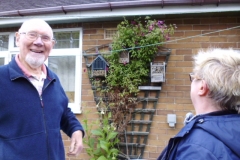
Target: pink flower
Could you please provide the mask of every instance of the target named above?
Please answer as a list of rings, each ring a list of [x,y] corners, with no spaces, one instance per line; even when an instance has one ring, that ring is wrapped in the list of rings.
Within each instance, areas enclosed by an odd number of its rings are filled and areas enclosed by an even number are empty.
[[[131,24],[135,25],[137,23],[135,21],[131,21]]]
[[[170,39],[169,36],[165,36],[165,39],[168,40]]]
[[[159,25],[163,25],[164,23],[164,21],[160,21],[159,19],[158,24]]]
[[[153,30],[153,26],[151,24],[149,27],[150,32],[151,31]]]

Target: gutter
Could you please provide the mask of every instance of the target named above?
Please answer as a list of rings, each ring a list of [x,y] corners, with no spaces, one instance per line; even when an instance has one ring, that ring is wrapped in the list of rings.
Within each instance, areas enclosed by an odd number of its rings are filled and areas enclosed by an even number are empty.
[[[200,6],[212,4],[217,6],[216,7],[220,6],[222,4],[232,4],[239,3],[240,5],[240,0],[146,0],[144,1],[131,1],[113,2],[97,3],[85,4],[73,5],[63,6],[49,7],[43,8],[27,9],[10,11],[0,12],[0,17],[7,16],[11,17],[12,16],[19,16],[21,17],[35,15],[39,15],[57,13],[62,13],[66,14],[70,12],[83,11],[94,11],[98,10],[109,9],[111,12],[115,9],[121,9],[139,7],[143,7],[158,6],[162,8],[166,6],[177,6],[181,5],[196,6]]]

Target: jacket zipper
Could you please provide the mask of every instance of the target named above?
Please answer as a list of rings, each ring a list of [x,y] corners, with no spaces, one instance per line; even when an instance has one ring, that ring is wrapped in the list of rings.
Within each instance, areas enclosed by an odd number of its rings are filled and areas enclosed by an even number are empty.
[[[46,124],[46,119],[44,111],[44,105],[42,97],[42,95],[40,95],[40,99],[41,103],[42,112],[44,123],[45,132],[46,136],[46,146],[47,144],[46,148],[47,146],[48,160],[50,160],[50,153],[48,141],[48,134]],[[42,88],[42,94],[43,92],[49,85],[52,81],[52,80],[44,87],[46,88]]]
[[[43,121],[44,125],[44,126],[46,137],[46,143],[47,147],[46,145],[47,149],[48,159],[50,159],[49,147],[48,149],[49,145],[48,144],[48,134],[46,124],[46,119],[44,111],[44,106],[41,94],[40,96],[41,105],[43,118],[44,123]]]

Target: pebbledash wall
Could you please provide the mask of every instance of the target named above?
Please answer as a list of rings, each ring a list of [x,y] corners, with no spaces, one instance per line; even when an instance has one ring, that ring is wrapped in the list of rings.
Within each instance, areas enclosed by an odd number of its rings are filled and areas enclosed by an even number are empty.
[[[183,126],[183,122],[186,112],[194,112],[194,111],[189,94],[190,88],[189,73],[192,72],[192,56],[197,53],[199,49],[205,49],[210,47],[231,48],[240,50],[240,28],[229,29],[233,27],[240,26],[240,13],[218,13],[212,14],[208,13],[204,14],[172,15],[168,15],[164,18],[158,20],[164,20],[168,24],[176,24],[177,28],[174,35],[170,38],[171,43],[165,44],[164,46],[172,50],[166,71],[166,81],[162,86],[162,90],[158,101],[157,110],[154,117],[144,154],[144,159],[151,160],[155,160],[161,152],[171,136],[172,138]],[[56,24],[51,26],[55,29],[60,28],[70,28],[83,27],[83,51],[103,44],[111,43],[111,39],[104,39],[104,30],[116,28],[119,21],[107,21],[105,22],[77,23],[65,24]],[[86,65],[83,57],[82,72],[82,104],[83,114],[79,115],[76,115],[79,120],[86,118],[91,121],[98,119],[95,101],[89,80],[86,70]],[[167,114],[170,114],[173,113],[177,115],[177,123],[175,128],[170,128],[167,122]],[[84,149],[78,157],[70,157],[66,156],[66,160],[90,160]],[[64,134],[62,134],[66,151],[68,151],[70,143],[70,139]],[[19,28],[9,28],[8,31],[15,31]],[[87,116],[83,113],[86,111],[90,111]],[[155,19],[159,19],[156,16]]]
[[[223,13],[209,14],[188,15],[174,15],[166,16],[166,18],[159,20],[165,20],[166,24],[176,24],[177,26],[175,33],[170,40],[178,40],[164,46],[172,50],[166,71],[166,82],[163,84],[161,93],[158,101],[157,110],[152,122],[150,133],[144,155],[144,158],[148,160],[156,160],[159,154],[167,143],[169,139],[177,133],[183,126],[183,121],[187,112],[194,111],[189,92],[190,92],[190,88],[189,73],[192,72],[192,56],[197,53],[199,49],[205,49],[210,47],[214,47],[240,49],[240,13]],[[118,22],[109,22],[83,23],[83,50],[85,50],[93,47],[111,42],[111,40],[104,40],[104,29],[115,28]],[[85,72],[86,66],[83,58],[82,85],[82,102],[83,110],[89,110],[93,113],[96,113],[96,105],[93,96],[87,73]],[[170,128],[167,122],[167,114],[172,113],[177,114],[177,121],[176,128]],[[88,158],[84,151],[78,158],[71,158],[67,157],[67,160],[77,159],[80,160],[87,160]],[[88,115],[88,118],[92,120],[98,118],[98,115],[94,114],[92,115]],[[239,26],[239,28],[226,30],[227,28]],[[69,144],[69,143],[66,139],[65,143],[67,149]],[[80,121],[84,115],[78,115]],[[207,34],[214,31],[215,33]],[[201,34],[206,34],[202,36]]]

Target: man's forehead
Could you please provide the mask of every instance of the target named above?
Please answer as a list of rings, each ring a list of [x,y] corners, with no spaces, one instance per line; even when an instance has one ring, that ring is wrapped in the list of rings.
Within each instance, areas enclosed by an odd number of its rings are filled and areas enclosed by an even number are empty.
[[[31,31],[35,31],[39,30],[43,32],[45,32],[49,34],[52,34],[52,30],[50,26],[44,21],[40,19],[30,19],[32,20],[28,20],[23,23],[20,29],[20,31],[25,32]]]

